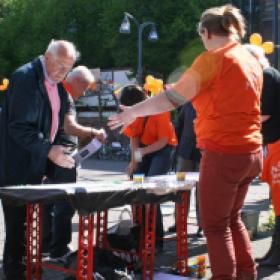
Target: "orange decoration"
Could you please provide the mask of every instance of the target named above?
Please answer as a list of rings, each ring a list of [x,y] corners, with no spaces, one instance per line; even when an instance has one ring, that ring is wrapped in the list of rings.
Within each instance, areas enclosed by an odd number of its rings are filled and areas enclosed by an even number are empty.
[[[1,85],[0,86],[0,91],[5,91],[7,89],[9,84],[9,80],[6,78],[4,78]]]
[[[157,79],[152,76],[153,75],[148,75],[145,80],[145,82],[144,87],[143,85],[144,90],[151,92],[152,97],[153,96],[156,95],[161,92],[163,91],[163,81],[161,79]]]
[[[254,45],[261,46],[262,42],[262,36],[258,33],[253,33],[252,35],[251,33],[250,40],[249,38],[250,43]]]
[[[274,50],[274,46],[275,47],[273,42],[265,42],[262,44],[262,48],[264,49],[265,54],[272,54]]]

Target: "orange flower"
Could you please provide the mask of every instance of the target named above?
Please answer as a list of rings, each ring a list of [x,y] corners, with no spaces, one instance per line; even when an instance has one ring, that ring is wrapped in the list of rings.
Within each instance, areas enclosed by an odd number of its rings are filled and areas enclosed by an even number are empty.
[[[9,84],[9,80],[6,78],[4,78],[1,85],[0,86],[0,91],[5,91],[7,89]]]
[[[147,91],[151,92],[152,97],[153,96],[158,94],[159,93],[163,91],[163,81],[161,79],[157,79],[152,76],[153,75],[148,75],[145,80],[145,83],[143,87],[145,91]]]

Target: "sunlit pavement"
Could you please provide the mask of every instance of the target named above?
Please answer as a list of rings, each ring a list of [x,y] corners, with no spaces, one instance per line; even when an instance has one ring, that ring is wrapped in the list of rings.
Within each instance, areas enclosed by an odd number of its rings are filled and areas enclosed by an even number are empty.
[[[123,162],[109,161],[104,161],[89,159],[84,162],[79,170],[79,180],[110,178],[113,180],[120,179],[127,179],[125,172],[125,170],[127,163]],[[260,219],[259,224],[260,228],[263,228],[263,224],[267,223],[269,214],[268,209],[269,203],[268,199],[269,195],[269,191],[267,185],[256,182],[251,185],[246,199],[245,208],[256,211],[260,211]],[[206,254],[207,251],[204,238],[197,238],[195,234],[197,230],[195,212],[195,207],[193,195],[192,195],[189,219],[188,222],[189,236],[190,261],[194,260],[197,255]],[[164,252],[156,256],[156,269],[167,271],[169,271],[176,262],[176,245],[174,240],[172,241],[165,241]],[[260,257],[265,253],[270,243],[270,234],[261,232],[259,232],[252,242],[255,257]],[[164,217],[164,225],[166,232],[170,225],[174,225],[174,205],[171,201],[161,206]],[[271,269],[261,269],[259,272],[259,279],[269,279],[280,280],[280,271]],[[78,216],[76,214],[73,220],[73,240],[71,246],[74,251],[77,247]],[[117,222],[122,208],[110,209],[109,216],[109,226]],[[0,209],[0,252],[3,251],[3,244],[5,236],[2,208]],[[49,272],[44,274],[43,279],[63,279],[59,273]],[[206,277],[210,277],[210,270],[208,267]],[[2,263],[2,253],[0,255],[0,260]],[[0,280],[4,279],[3,278],[0,273]]]

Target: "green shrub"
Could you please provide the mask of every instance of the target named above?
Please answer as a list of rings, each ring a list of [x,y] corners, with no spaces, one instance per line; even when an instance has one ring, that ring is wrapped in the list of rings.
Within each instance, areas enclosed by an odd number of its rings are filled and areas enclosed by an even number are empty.
[[[262,224],[260,230],[264,232],[268,231],[272,231],[274,230],[275,222],[275,213],[273,209],[272,205],[270,205],[269,217],[267,223]]]

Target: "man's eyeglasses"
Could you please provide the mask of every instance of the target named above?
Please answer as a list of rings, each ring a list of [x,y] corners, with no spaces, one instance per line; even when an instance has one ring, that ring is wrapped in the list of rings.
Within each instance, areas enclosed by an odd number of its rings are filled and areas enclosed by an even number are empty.
[[[64,65],[66,64],[61,63],[55,59],[54,58],[53,62],[56,66],[59,71],[62,72],[68,73],[72,68],[73,66],[73,64],[69,65]]]
[[[50,62],[54,67],[55,65],[56,70],[60,72],[60,73],[64,73],[67,74],[73,67],[74,62],[70,64],[71,63],[64,64],[66,63],[59,62],[61,61],[57,58],[53,56],[49,56],[51,57],[46,57],[46,60],[49,60],[49,64]]]

